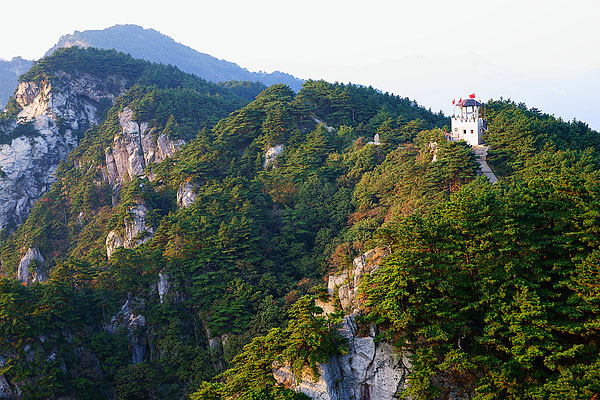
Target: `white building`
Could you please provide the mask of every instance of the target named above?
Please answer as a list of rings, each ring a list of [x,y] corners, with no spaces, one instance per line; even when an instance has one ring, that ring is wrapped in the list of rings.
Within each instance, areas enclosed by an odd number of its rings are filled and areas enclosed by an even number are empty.
[[[460,102],[455,107],[454,114],[451,119],[452,123],[451,131],[448,136],[448,139],[452,141],[458,141],[463,140],[472,146],[482,145],[485,126],[485,121],[480,117],[479,108],[484,105],[472,98],[470,98]]]

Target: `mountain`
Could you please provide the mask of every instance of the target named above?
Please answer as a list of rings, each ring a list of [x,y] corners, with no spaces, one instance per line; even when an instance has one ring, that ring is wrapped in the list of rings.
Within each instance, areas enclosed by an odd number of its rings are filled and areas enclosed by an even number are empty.
[[[75,46],[86,47],[95,47],[105,49],[114,49],[148,61],[177,66],[182,71],[194,74],[212,82],[220,82],[234,80],[260,82],[268,86],[278,83],[286,84],[296,91],[300,89],[303,81],[291,75],[277,71],[272,73],[258,72],[250,72],[234,63],[218,59],[207,54],[201,53],[187,46],[176,42],[171,38],[153,29],[146,29],[136,25],[117,25],[101,30],[88,30],[67,35],[60,38],[57,44],[45,54],[48,55],[58,48]]]
[[[194,391],[228,365],[250,339],[287,323],[286,313],[319,280],[326,268],[330,241],[345,228],[353,187],[364,172],[375,167],[398,142],[414,137],[419,128],[431,128],[448,123],[444,116],[433,114],[408,99],[360,87],[308,81],[298,96],[285,85],[275,85],[256,95],[265,86],[245,83],[215,85],[168,66],[152,64],[112,51],[72,48],[59,50],[38,62],[23,76],[16,96],[3,116],[2,177],[0,189],[13,208],[3,213],[14,231],[0,234],[1,265],[0,296],[2,311],[0,353],[5,360],[0,380],[0,397],[57,398],[63,396],[99,398],[178,398]],[[311,312],[311,300],[305,298],[293,308],[301,315]],[[382,147],[365,144],[380,131]],[[332,330],[330,345],[335,350],[340,342]],[[29,206],[41,195],[28,215]],[[319,335],[331,335],[327,327]]]
[[[202,114],[187,118],[186,124],[188,131],[215,123],[230,112],[249,101],[265,86],[260,84],[240,83],[230,84],[226,86],[209,83],[193,75],[184,73],[171,66],[164,66],[134,59],[121,53],[110,51],[91,49],[84,51],[62,49],[36,63],[28,72],[22,75],[16,92],[9,102],[9,112],[0,116],[0,200],[0,229],[13,228],[23,221],[31,207],[50,186],[59,163],[75,148],[87,129],[101,122],[107,111],[120,93],[135,85],[156,85],[158,89],[166,90],[183,84],[190,89],[188,102],[197,101],[201,107]],[[158,160],[165,155],[157,154]],[[174,146],[166,142],[164,146]]]
[[[0,60],[0,108],[4,107],[9,97],[13,94],[15,89],[17,86],[18,77],[27,71],[32,66],[32,61],[24,59],[20,57],[16,57],[9,61]]]
[[[0,235],[0,398],[61,399],[168,399],[381,400],[394,398],[451,399],[595,398],[600,386],[599,288],[600,232],[600,135],[582,123],[561,121],[534,108],[504,100],[488,101],[483,112],[487,121],[486,148],[446,140],[449,118],[426,110],[411,99],[379,92],[372,88],[308,80],[297,94],[286,86],[232,81],[218,86],[172,67],[142,61],[114,51],[70,47],[41,60],[22,76],[19,89],[0,118],[0,194],[22,211]],[[485,157],[499,179],[493,184],[481,175],[480,158]]]

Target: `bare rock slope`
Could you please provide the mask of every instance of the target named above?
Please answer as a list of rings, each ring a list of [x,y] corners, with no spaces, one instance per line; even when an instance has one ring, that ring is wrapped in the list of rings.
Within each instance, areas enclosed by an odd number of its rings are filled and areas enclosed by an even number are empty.
[[[103,101],[113,101],[120,91],[109,92],[98,78],[85,74],[75,77],[62,72],[60,76],[61,82],[60,87],[49,82],[21,82],[15,93],[15,99],[22,108],[15,121],[6,122],[0,126],[0,229],[13,227],[23,222],[33,205],[50,187],[54,180],[54,174],[60,162],[77,146],[79,134],[93,124],[97,123],[99,104]]]

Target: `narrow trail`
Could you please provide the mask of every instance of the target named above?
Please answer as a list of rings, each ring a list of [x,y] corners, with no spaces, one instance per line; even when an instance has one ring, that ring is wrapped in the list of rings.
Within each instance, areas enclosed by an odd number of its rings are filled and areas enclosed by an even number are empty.
[[[489,166],[486,160],[487,153],[489,146],[478,145],[480,146],[472,146],[478,162],[480,166],[480,170],[483,175],[485,175],[492,184],[495,184],[498,180],[497,178]]]
[[[313,113],[312,116],[313,120],[318,124],[322,124],[329,133],[333,132],[336,129],[331,126],[328,126],[326,122],[325,122],[320,119]]]

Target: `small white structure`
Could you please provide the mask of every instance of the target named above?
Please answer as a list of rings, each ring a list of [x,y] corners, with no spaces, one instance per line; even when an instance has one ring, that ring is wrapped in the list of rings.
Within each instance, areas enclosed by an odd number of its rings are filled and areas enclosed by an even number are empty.
[[[377,132],[374,136],[374,137],[373,141],[366,142],[368,143],[366,144],[371,144],[376,146],[380,146],[382,143],[380,141],[380,137],[378,133]]]
[[[455,141],[463,140],[472,146],[482,145],[484,132],[486,125],[484,119],[480,118],[479,108],[484,105],[473,98],[468,99],[459,101],[459,103],[454,106],[454,114],[451,120],[451,131],[448,135],[448,140]]]

